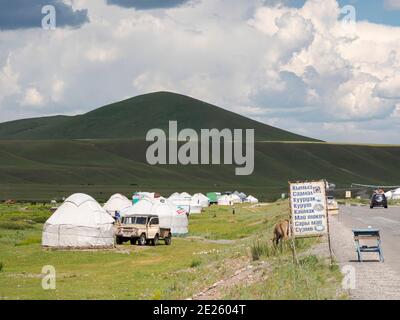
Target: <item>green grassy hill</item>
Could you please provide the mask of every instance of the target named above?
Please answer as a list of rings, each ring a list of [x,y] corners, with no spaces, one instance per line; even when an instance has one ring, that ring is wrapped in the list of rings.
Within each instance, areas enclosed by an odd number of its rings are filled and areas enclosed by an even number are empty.
[[[102,200],[116,192],[123,192],[128,195],[137,190],[154,190],[167,195],[175,191],[197,192],[239,190],[256,195],[263,200],[275,198],[287,190],[287,181],[292,180],[325,178],[339,186],[347,186],[353,182],[372,184],[397,185],[400,181],[400,173],[397,168],[400,158],[400,146],[372,146],[331,144],[319,142],[254,121],[206,103],[182,95],[160,92],[140,96],[97,109],[86,114],[72,117],[60,116],[22,120],[0,124],[0,199],[47,200],[68,195],[75,192],[86,192]],[[255,148],[255,172],[249,176],[236,176],[233,165],[180,165],[150,166],[145,159],[146,150],[150,143],[143,140],[148,130],[154,128],[167,129],[169,120],[177,120],[180,128],[192,128],[198,131],[203,128],[255,128],[257,140]]]
[[[238,129],[245,129],[254,128],[256,132],[256,140],[285,141],[312,141],[313,139],[301,136],[257,122],[207,103],[182,95],[166,92],[159,92],[139,96],[105,106],[82,115],[72,116],[60,116],[18,120],[0,124],[0,139],[129,139],[143,139],[150,129],[157,128],[167,130],[169,120],[177,120],[179,129],[191,128],[196,130],[217,128],[221,130],[225,128]]]
[[[151,166],[147,164],[145,157],[147,142],[136,140],[94,140],[86,141],[56,140],[44,141],[0,141],[0,198],[45,199],[62,196],[73,192],[82,191],[90,193],[99,198],[106,198],[114,192],[125,192],[129,194],[137,190],[153,190],[168,194],[174,191],[204,192],[212,190],[234,190],[239,189],[264,199],[268,199],[279,196],[280,192],[286,192],[288,180],[325,178],[341,186],[349,186],[353,181],[374,184],[398,184],[400,180],[400,172],[396,169],[400,158],[400,148],[393,146],[340,145],[321,143],[300,143],[260,142],[256,143],[254,175],[248,176],[235,176],[234,172],[235,166],[227,165]]]

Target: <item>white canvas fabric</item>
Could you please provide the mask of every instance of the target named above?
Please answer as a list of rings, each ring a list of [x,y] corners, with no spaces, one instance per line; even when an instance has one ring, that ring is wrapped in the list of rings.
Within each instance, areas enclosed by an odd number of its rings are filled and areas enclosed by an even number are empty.
[[[386,193],[385,194],[388,200],[400,200],[400,188],[393,190]]]
[[[393,191],[389,191],[385,193],[385,195],[388,200],[392,200],[393,198]]]
[[[188,219],[185,210],[181,210],[174,204],[170,201],[162,197],[154,199],[146,197],[122,213],[123,217],[141,214],[148,214],[159,215],[160,227],[167,228],[171,228],[171,233],[177,235],[184,234],[188,234]]]
[[[178,194],[180,193],[174,193],[167,199],[170,201],[179,208],[186,211],[188,213],[190,213],[191,197],[188,193],[184,193]]]
[[[236,194],[232,194],[228,197],[230,197],[231,202],[235,204],[240,203],[242,202],[241,198]]]
[[[259,202],[257,198],[256,198],[251,195],[249,195],[246,199],[246,201],[250,203],[255,204]]]
[[[229,206],[233,204],[232,200],[231,202],[231,197],[227,195],[223,195],[218,198],[218,205],[225,206]]]
[[[192,195],[191,203],[194,205],[199,205],[203,208],[205,208],[209,207],[210,203],[208,197],[203,194],[199,193]]]
[[[245,201],[247,197],[248,196],[244,193],[242,191],[239,195],[239,197],[240,197],[242,201]]]
[[[183,198],[191,198],[192,197],[189,193],[185,192],[183,192],[179,195]]]
[[[113,227],[114,219],[91,197],[85,194],[74,194],[65,200],[64,202],[44,224],[42,236],[42,244],[44,247],[65,248],[85,248],[110,247],[114,247],[114,234]]]
[[[188,213],[193,214],[198,214],[202,213],[202,211],[203,207],[201,205],[195,204],[191,204],[190,207],[190,212]]]
[[[146,197],[142,197],[137,203],[121,212],[121,217],[132,216],[132,215],[143,214],[151,214],[152,207],[153,207],[155,200],[154,198]]]
[[[103,207],[110,215],[114,217],[115,216],[115,212],[117,211],[121,212],[132,206],[132,202],[125,196],[120,194],[113,194],[115,195],[111,196],[109,200],[105,203]]]

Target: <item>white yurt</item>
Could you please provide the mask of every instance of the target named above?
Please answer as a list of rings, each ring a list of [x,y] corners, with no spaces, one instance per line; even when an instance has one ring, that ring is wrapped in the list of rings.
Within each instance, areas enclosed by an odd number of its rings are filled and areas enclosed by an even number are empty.
[[[188,233],[188,219],[185,211],[180,209],[170,201],[162,197],[157,198],[153,199],[154,198],[145,197],[133,206],[122,213],[123,216],[126,217],[143,214],[151,214],[159,216],[160,226],[166,228],[171,228],[171,233],[177,235],[184,234]]]
[[[189,193],[185,192],[182,192],[180,195],[181,197],[186,198],[191,198],[192,197]]]
[[[210,203],[210,201],[208,197],[201,193],[197,193],[192,196],[192,201],[191,201],[193,204],[197,204],[202,206],[202,208],[206,208],[209,207]]]
[[[202,211],[203,207],[199,204],[191,202],[189,212],[191,214],[200,214]]]
[[[246,202],[245,201],[247,197],[248,196],[244,193],[242,191],[239,195],[239,197],[240,197],[242,202]]]
[[[185,210],[186,212],[190,213],[191,197],[188,193],[184,193],[178,194],[180,193],[175,193],[169,197],[168,200],[181,209]]]
[[[117,211],[121,212],[132,206],[132,202],[125,196],[120,194],[115,194],[110,197],[110,198],[104,205],[103,207],[110,215],[114,217],[115,216],[115,212]]]
[[[246,202],[254,204],[258,203],[259,201],[258,199],[251,195],[250,195],[246,198]]]
[[[159,216],[160,226],[164,226],[170,228],[171,228],[171,233],[175,235],[180,235],[188,233],[188,220],[187,211],[181,209],[168,200],[162,197],[156,199],[156,205],[153,207],[152,214],[155,214]]]
[[[218,205],[225,206],[229,206],[233,204],[233,203],[230,196],[226,195],[223,195],[218,198]]]
[[[389,191],[385,193],[385,195],[387,199],[388,200],[392,200],[393,196],[393,191]]]
[[[242,201],[240,197],[236,194],[234,194],[236,193],[232,194],[229,196],[232,203],[237,204],[237,203],[241,203]]]
[[[95,248],[105,248],[114,246],[114,232],[113,227],[114,219],[102,208],[98,202],[88,195],[78,193],[70,196],[64,202],[45,223],[43,227],[42,240],[42,246],[52,248],[74,248],[78,249]]]
[[[130,207],[122,211],[121,212],[121,217],[123,217],[140,214],[150,214],[153,206],[155,202],[155,199],[150,197],[145,197],[145,196],[140,199],[134,204]]]
[[[389,201],[390,200],[400,200],[400,188],[393,190],[388,192],[385,194]]]

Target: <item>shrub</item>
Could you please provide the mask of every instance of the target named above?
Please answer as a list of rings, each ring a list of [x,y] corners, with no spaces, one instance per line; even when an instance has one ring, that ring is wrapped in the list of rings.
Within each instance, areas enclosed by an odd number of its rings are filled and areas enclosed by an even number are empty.
[[[201,260],[199,259],[193,259],[191,263],[190,267],[193,268],[197,267],[201,265]]]
[[[26,245],[35,244],[41,243],[41,238],[39,237],[30,237],[16,243],[15,242],[15,246],[22,246]]]
[[[250,249],[251,250],[251,254],[253,261],[255,261],[259,260],[262,255],[266,254],[269,250],[269,248],[267,244],[266,243],[262,243],[259,241],[255,241],[257,242],[254,242]]]
[[[23,230],[29,228],[31,228],[31,226],[25,223],[23,223],[12,221],[0,221],[0,229],[18,230]]]
[[[32,220],[37,223],[45,223],[47,221],[48,217],[40,216],[36,216],[38,217],[33,217]]]
[[[3,262],[0,261],[0,272],[2,272],[3,268],[4,267]]]

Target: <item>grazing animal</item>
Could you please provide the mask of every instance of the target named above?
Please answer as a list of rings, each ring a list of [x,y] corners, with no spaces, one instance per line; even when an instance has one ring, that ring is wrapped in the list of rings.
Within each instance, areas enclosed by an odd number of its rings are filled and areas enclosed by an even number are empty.
[[[285,219],[287,220],[283,220],[277,223],[274,229],[274,235],[273,242],[276,246],[277,245],[283,240],[288,240],[290,235],[290,224],[289,220]]]
[[[16,201],[11,199],[7,200],[5,202],[6,205],[11,205],[16,204]]]

